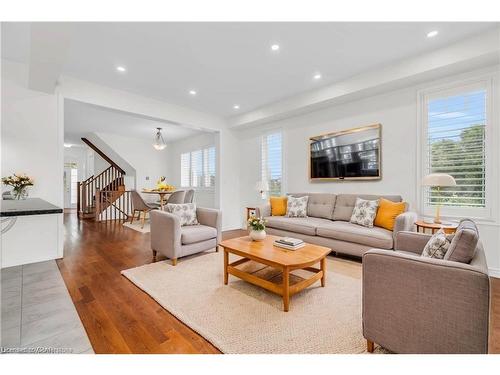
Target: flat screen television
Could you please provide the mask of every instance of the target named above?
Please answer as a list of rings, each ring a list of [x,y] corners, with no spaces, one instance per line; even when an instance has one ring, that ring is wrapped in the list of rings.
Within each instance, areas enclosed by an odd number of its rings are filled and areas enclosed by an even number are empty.
[[[310,180],[318,180],[381,179],[381,125],[377,124],[318,136],[310,137]]]

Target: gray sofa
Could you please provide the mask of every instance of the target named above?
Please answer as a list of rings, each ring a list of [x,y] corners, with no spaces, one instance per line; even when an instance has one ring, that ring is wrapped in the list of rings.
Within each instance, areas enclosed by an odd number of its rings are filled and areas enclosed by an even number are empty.
[[[396,202],[402,202],[401,196],[392,195],[335,194],[325,193],[302,193],[298,194],[288,194],[296,197],[308,195],[307,218],[290,218],[283,216],[271,216],[271,209],[269,204],[257,207],[256,212],[257,217],[262,217],[266,219],[266,232],[273,235],[299,238],[310,243],[330,247],[334,252],[361,257],[367,251],[373,248],[386,249],[394,249],[397,231],[414,231],[414,223],[418,217],[415,213],[407,211],[396,218],[395,226],[393,231],[378,227],[368,228],[349,222],[357,197],[364,199],[373,200],[383,198]]]
[[[463,260],[460,256],[449,257],[451,247],[444,259],[422,257],[421,254],[431,235],[412,232],[399,232],[395,251],[373,249],[363,254],[363,334],[367,341],[368,352],[373,351],[374,342],[396,353],[488,353],[489,300],[490,296],[488,269],[481,241],[466,250],[472,254]],[[471,233],[466,227],[463,231],[460,225],[452,243],[455,241],[465,248],[471,243],[464,234]]]

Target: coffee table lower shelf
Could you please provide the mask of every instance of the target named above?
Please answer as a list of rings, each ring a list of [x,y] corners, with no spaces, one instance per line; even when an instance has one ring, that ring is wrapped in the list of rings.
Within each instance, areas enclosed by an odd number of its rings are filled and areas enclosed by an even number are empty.
[[[229,256],[228,249],[224,249],[224,284],[228,285],[228,278],[229,274],[281,296],[283,299],[283,308],[285,312],[289,312],[290,297],[315,283],[317,281],[321,280],[321,285],[323,288],[326,284],[326,259],[325,257],[320,260],[320,268],[310,266],[298,267],[283,266],[279,268],[274,265],[270,265],[257,260],[244,257],[231,263],[228,262]],[[250,261],[260,263],[279,270],[282,272],[282,282],[278,283],[256,276],[257,275],[242,270],[236,267]],[[307,271],[313,274],[308,278],[304,278],[293,275],[295,282],[291,281],[290,272],[298,269]]]

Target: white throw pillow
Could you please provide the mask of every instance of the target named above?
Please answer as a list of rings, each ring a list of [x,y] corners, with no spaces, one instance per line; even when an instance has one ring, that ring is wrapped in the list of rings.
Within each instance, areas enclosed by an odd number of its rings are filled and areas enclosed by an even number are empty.
[[[350,220],[350,222],[356,224],[371,228],[373,227],[373,223],[376,216],[379,203],[379,200],[366,200],[359,198],[357,198]]]
[[[421,255],[422,257],[426,257],[440,259],[444,258],[450,246],[451,242],[450,240],[443,230],[444,229],[440,229],[431,237],[425,246]]]
[[[170,203],[165,206],[165,211],[180,217],[181,226],[197,225],[200,223],[197,221],[196,208],[196,204],[194,203],[174,204]]]
[[[287,209],[286,216],[289,217],[307,217],[307,212],[308,196],[298,197],[288,196],[287,203]]]

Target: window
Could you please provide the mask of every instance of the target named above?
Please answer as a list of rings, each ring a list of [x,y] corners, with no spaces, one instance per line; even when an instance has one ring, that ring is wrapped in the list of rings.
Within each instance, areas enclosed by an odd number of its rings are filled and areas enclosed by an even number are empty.
[[[181,154],[181,187],[210,188],[215,187],[215,147],[212,146],[207,148],[193,151]]]
[[[269,196],[278,196],[282,194],[282,132],[272,132],[274,133],[267,134],[262,137],[261,148],[261,175],[262,181],[268,182],[269,190]]]
[[[431,173],[445,173],[454,177],[457,185],[452,187],[442,187],[439,192],[438,187],[427,187],[423,189],[423,198],[424,210],[427,215],[428,211],[440,203],[443,207],[443,214],[450,216],[466,216],[484,217],[488,216],[487,208],[489,203],[487,196],[487,167],[486,163],[488,128],[488,102],[489,90],[487,84],[469,86],[453,90],[434,93],[426,96],[424,102],[424,154],[423,175]]]

